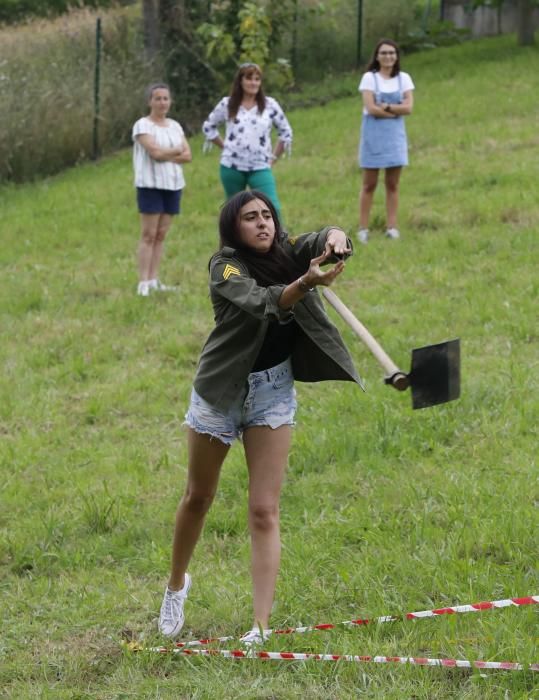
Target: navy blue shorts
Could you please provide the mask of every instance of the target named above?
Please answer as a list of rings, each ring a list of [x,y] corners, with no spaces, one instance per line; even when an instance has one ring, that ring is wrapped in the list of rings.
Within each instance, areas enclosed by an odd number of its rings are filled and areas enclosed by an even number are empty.
[[[166,190],[150,188],[137,188],[137,200],[139,212],[145,214],[156,214],[165,213],[171,215],[177,215],[180,211],[180,203],[182,190]]]

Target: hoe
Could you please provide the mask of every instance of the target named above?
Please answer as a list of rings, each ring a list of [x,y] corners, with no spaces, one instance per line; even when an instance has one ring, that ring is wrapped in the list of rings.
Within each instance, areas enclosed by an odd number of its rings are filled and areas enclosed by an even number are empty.
[[[405,373],[396,365],[366,328],[336,295],[333,291],[326,287],[322,293],[327,301],[353,330],[374,356],[385,372],[385,383],[402,392],[411,386],[413,409],[425,408],[457,399],[460,394],[460,340],[456,339],[412,350],[411,369],[409,373]]]

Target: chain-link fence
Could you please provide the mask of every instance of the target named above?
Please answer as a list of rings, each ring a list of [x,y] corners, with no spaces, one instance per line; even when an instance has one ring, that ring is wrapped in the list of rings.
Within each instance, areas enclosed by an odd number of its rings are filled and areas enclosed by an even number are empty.
[[[111,151],[129,143],[131,126],[144,112],[143,92],[148,82],[163,79],[162,59],[149,60],[144,44],[144,15],[140,4],[109,10],[71,12],[55,20],[34,22],[0,30],[0,180],[21,181],[53,173],[87,158]],[[295,72],[296,83],[314,81],[358,67],[358,43],[360,39],[365,61],[374,43],[383,35],[402,40],[415,27],[432,3],[427,0],[327,0],[323,3],[313,0],[291,0],[294,12],[287,24],[279,27],[277,54],[290,61]],[[184,53],[179,62],[181,93],[176,96],[182,110],[182,122],[197,130],[201,112],[219,96],[212,92],[213,82],[197,76],[198,65],[211,69],[199,41],[190,44],[189,34],[182,33],[174,43]],[[97,17],[101,17],[100,32],[96,40]],[[190,3],[174,0],[185,10]]]
[[[75,12],[53,21],[41,21],[0,31],[0,180],[20,181],[56,172],[65,167],[92,156],[96,147],[103,152],[109,151],[128,141],[131,126],[144,110],[143,92],[145,85],[151,78],[152,69],[143,59],[140,23],[132,8],[107,12],[102,19],[102,46],[100,59],[99,114],[95,113],[96,67],[96,12]],[[97,127],[99,140],[94,144],[94,134]]]

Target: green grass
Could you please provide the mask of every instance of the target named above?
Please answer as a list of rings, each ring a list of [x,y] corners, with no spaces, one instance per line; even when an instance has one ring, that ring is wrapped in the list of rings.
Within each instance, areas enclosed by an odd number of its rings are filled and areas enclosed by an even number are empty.
[[[213,322],[207,292],[207,261],[216,245],[216,216],[223,197],[217,175],[217,152],[203,158],[197,137],[181,215],[169,238],[162,278],[182,285],[180,295],[136,298],[135,253],[138,235],[129,151],[33,185],[0,189],[2,374],[0,380],[0,583],[3,626],[0,644],[0,696],[14,699],[229,698],[539,698],[537,673],[485,672],[403,666],[204,660],[124,651],[121,638],[156,645],[155,621],[167,575],[174,513],[186,471],[185,437],[181,425],[199,350]],[[383,197],[377,193],[372,242],[358,250],[335,289],[404,369],[409,368],[411,348],[460,336],[462,345],[462,397],[457,402],[413,413],[409,396],[384,387],[377,363],[336,317],[368,386],[368,394],[343,384],[298,385],[300,409],[282,502],[283,559],[272,623],[276,627],[328,622],[537,593],[538,290],[537,102],[529,81],[539,65],[538,49],[516,50],[513,36],[411,56],[405,64],[417,83],[416,109],[408,121],[411,164],[402,177],[401,242],[383,240]],[[529,607],[270,639],[269,649],[537,662],[537,610]],[[299,233],[331,222],[355,231],[359,178],[356,157],[360,102],[355,96],[289,115],[296,134],[293,158],[277,165],[278,185],[289,230]],[[218,495],[191,567],[194,583],[187,610],[186,636],[240,634],[250,623],[249,549],[246,528],[246,472],[239,446],[226,461]],[[353,89],[359,76],[342,78]]]

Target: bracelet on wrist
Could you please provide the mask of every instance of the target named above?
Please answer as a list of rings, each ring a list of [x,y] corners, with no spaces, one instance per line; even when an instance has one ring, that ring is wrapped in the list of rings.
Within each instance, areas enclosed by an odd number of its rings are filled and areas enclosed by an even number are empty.
[[[299,287],[301,291],[305,293],[314,290],[314,287],[309,287],[309,286],[305,281],[302,275],[297,281]]]

